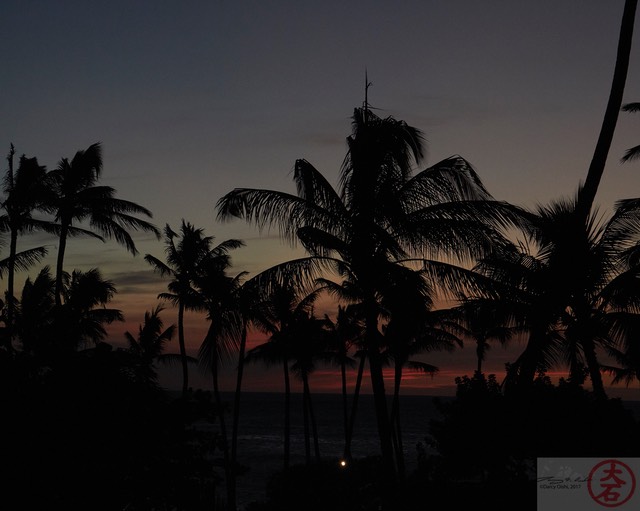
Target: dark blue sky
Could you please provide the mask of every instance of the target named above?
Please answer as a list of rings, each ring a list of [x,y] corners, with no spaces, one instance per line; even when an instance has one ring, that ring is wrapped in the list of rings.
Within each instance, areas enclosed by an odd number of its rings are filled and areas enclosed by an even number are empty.
[[[509,0],[428,0],[397,2],[203,1],[5,1],[0,8],[0,144],[15,144],[17,152],[36,157],[48,167],[97,141],[104,143],[104,182],[117,188],[120,195],[152,209],[156,225],[177,227],[183,217],[221,240],[233,237],[248,241],[234,259],[238,270],[257,271],[293,256],[288,247],[239,222],[220,224],[214,220],[215,201],[236,186],[292,190],[290,174],[296,158],[307,158],[334,183],[345,152],[353,108],[362,104],[365,68],[372,83],[369,100],[381,115],[393,115],[426,132],[429,165],[456,153],[471,161],[494,196],[527,207],[575,192],[589,164],[608,97],[624,0],[544,0],[533,2]],[[130,323],[137,324],[163,287],[140,257],[133,258],[114,244],[74,238],[69,245],[68,264],[80,268],[99,265],[120,289],[118,300]],[[640,116],[622,114],[597,201],[606,212],[616,199],[640,194],[639,164],[618,164],[625,149],[640,142]],[[625,101],[640,101],[640,70],[636,36],[625,97]],[[140,252],[162,256],[161,243],[139,237]]]

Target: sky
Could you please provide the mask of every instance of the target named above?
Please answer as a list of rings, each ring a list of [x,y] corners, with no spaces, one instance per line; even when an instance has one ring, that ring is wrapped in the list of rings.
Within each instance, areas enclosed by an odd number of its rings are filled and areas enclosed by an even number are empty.
[[[381,117],[390,115],[424,131],[428,157],[420,170],[456,153],[470,161],[493,196],[527,208],[573,194],[586,175],[609,95],[624,0],[517,0],[323,1],[163,1],[159,0],[59,1],[5,0],[0,8],[0,151],[14,143],[18,155],[34,156],[49,169],[95,142],[102,143],[104,162],[102,184],[116,187],[119,196],[151,209],[155,226],[178,228],[183,218],[220,241],[233,238],[245,240],[246,246],[233,252],[234,271],[254,273],[302,253],[280,241],[276,232],[261,232],[241,221],[218,222],[215,203],[235,187],[268,188],[294,192],[291,173],[296,159],[306,158],[334,184],[345,153],[351,115],[364,99],[365,71],[370,82],[369,101]],[[111,326],[109,343],[124,343],[124,331],[136,332],[146,310],[153,309],[166,285],[142,258],[147,253],[163,258],[163,243],[142,233],[133,235],[140,254],[132,256],[114,242],[75,238],[67,246],[66,270],[98,267],[119,289],[112,305],[123,310],[127,323]],[[640,116],[622,113],[596,201],[603,215],[611,211],[616,200],[640,195],[640,163],[619,164],[619,157],[640,138]],[[457,353],[436,355],[428,360],[442,368],[438,376],[408,375],[405,385],[407,392],[451,393],[455,376],[473,373],[475,362],[472,348]],[[640,56],[636,33],[623,102],[640,101]],[[281,390],[280,377],[255,366],[247,372],[247,390]],[[502,373],[519,352],[495,347],[488,355],[487,370]],[[207,322],[195,316],[188,325],[188,348],[196,354]],[[319,390],[335,389],[336,374],[322,367],[311,382]],[[55,260],[56,240],[39,235],[22,239],[21,247],[50,245],[49,265]],[[175,321],[176,311],[168,305],[162,316],[167,325]]]

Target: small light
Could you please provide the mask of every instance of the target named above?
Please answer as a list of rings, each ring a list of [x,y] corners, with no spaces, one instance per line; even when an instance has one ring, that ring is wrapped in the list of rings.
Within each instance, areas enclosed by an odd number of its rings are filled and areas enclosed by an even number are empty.
[[[345,460],[341,460],[340,462],[340,466],[342,467],[346,467],[347,463]]]

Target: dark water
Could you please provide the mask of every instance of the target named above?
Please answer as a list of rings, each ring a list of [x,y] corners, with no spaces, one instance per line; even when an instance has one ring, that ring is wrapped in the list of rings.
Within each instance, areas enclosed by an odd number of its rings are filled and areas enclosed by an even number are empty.
[[[282,469],[283,461],[284,393],[247,393],[242,395],[238,445],[238,462],[250,468],[248,472],[240,476],[237,481],[239,510],[251,502],[265,498],[266,485],[270,475]],[[401,418],[405,458],[408,472],[416,466],[418,453],[416,445],[423,442],[428,433],[429,421],[440,417],[432,396],[401,396]],[[342,415],[342,397],[338,394],[315,394],[312,399],[317,421],[321,456],[327,459],[338,459],[342,456],[344,445],[344,431]],[[361,395],[359,401],[351,453],[356,458],[379,454],[378,436],[372,395]],[[304,463],[305,454],[301,394],[294,394],[291,398],[291,447],[290,464]],[[640,421],[640,402],[625,401],[625,405]],[[230,406],[233,400],[232,394],[226,394],[224,399]],[[227,413],[227,419],[230,431],[231,416]],[[442,397],[436,399],[447,400],[452,398]]]
[[[249,467],[249,471],[238,478],[238,503],[241,508],[250,502],[264,498],[266,484],[270,475],[283,467],[284,395],[279,393],[248,393],[242,395],[238,445],[238,462]],[[341,394],[315,394],[312,399],[317,421],[321,457],[329,459],[341,458],[344,446],[344,432]],[[439,416],[431,396],[402,396],[400,410],[402,423],[404,452],[408,470],[415,466],[417,459],[416,443],[424,442],[430,420]],[[351,452],[355,458],[377,455],[379,451],[378,435],[374,412],[372,395],[362,395],[359,400]],[[293,394],[291,401],[291,464],[303,463],[305,453],[301,394]],[[225,396],[225,401],[231,404],[233,398],[231,394]]]

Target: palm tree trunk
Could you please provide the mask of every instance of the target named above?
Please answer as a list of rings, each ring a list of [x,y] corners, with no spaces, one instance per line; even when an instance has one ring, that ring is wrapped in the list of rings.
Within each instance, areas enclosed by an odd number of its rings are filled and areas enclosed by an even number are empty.
[[[242,386],[245,357],[247,336],[247,327],[245,323],[243,327],[241,340],[239,349],[238,362],[238,366],[236,378],[236,387],[234,397],[234,399],[232,433],[231,456],[231,462],[233,469],[233,481],[234,489],[236,486],[237,453],[237,449],[239,426],[239,415],[241,391]]]
[[[15,265],[17,250],[17,243],[18,233],[16,229],[12,227],[11,229],[10,246],[10,254],[8,264],[7,300],[7,325],[8,329],[7,344],[7,349],[12,349],[12,343],[14,332],[15,302],[15,293],[14,289],[15,283]]]
[[[56,265],[55,299],[56,306],[60,306],[62,302],[62,284],[64,268],[64,260],[69,224],[64,222],[61,225]]]
[[[186,397],[188,390],[188,364],[184,332],[184,314],[185,306],[181,299],[179,304],[178,313],[178,337],[181,360],[183,377],[182,392],[183,399]]]
[[[513,380],[519,390],[525,390],[530,389],[534,381],[543,357],[544,345],[546,337],[544,327],[534,327],[531,330],[527,344],[524,351],[518,358],[516,362],[517,368],[517,375]]]
[[[366,356],[362,353],[358,370],[353,399],[351,412],[348,425],[348,429],[343,456],[346,461],[351,461],[352,457],[351,448],[351,443],[353,436],[354,425],[356,416],[357,408],[366,359]]]
[[[218,363],[215,359],[212,363],[212,375],[214,395],[215,400],[220,422],[220,434],[222,439],[222,443],[224,466],[227,495],[227,503],[226,507],[228,511],[236,511],[235,487],[231,473],[232,469],[230,462],[230,456],[224,411],[219,388],[218,375]]]
[[[343,423],[345,439],[345,444],[346,446],[348,435],[349,426],[348,423],[349,419],[348,412],[347,384],[346,377],[346,364],[344,358],[341,361],[341,386],[342,396],[343,418]],[[346,352],[343,356],[346,357]]]
[[[319,439],[317,427],[317,422],[314,411],[313,406],[312,398],[310,390],[309,382],[307,373],[304,377],[304,385],[306,396],[307,407],[309,414],[309,418],[311,426],[311,431],[313,436],[314,452],[316,462],[320,463],[320,458]]]
[[[383,376],[382,365],[380,358],[380,354],[376,346],[373,346],[368,349],[371,381],[374,399],[374,403],[379,436],[382,459],[382,471],[384,476],[381,489],[382,499],[382,507],[383,511],[394,509],[394,503],[396,499],[397,483],[397,473],[394,460],[393,447]]]
[[[476,348],[477,362],[477,369],[476,371],[478,375],[482,374],[482,364],[484,356],[484,348],[483,341],[479,339],[475,341],[477,342],[477,344]]]
[[[399,410],[399,397],[402,374],[402,363],[396,362],[394,374],[394,391],[391,414],[391,421],[390,421],[393,434],[394,445],[396,452],[396,458],[398,473],[401,481],[404,477],[405,472],[403,446]]]
[[[600,132],[584,185],[579,195],[578,209],[581,216],[586,217],[591,210],[604,169],[611,144],[613,138],[622,101],[628,69],[634,26],[637,0],[626,0],[621,23],[616,61],[610,94]]]
[[[305,462],[308,466],[311,461],[310,435],[309,420],[309,413],[308,396],[306,380],[304,372],[302,376],[303,382],[303,416],[304,434],[305,456]]]
[[[595,349],[595,346],[592,339],[583,339],[582,346],[583,344],[583,349],[592,384],[593,392],[596,397],[603,400],[607,398],[607,396],[602,379],[602,376],[600,370],[600,365],[597,360]]]
[[[291,435],[290,416],[291,402],[290,397],[291,393],[289,372],[288,367],[288,360],[284,357],[283,364],[285,388],[285,407],[284,430],[284,452],[283,461],[285,470],[289,469],[290,459],[290,439]]]
[[[365,304],[366,309],[365,324],[365,342],[369,360],[370,374],[380,445],[383,467],[385,477],[391,488],[395,486],[396,480],[396,475],[390,426],[380,351],[379,350],[379,340],[377,304],[372,294]]]

